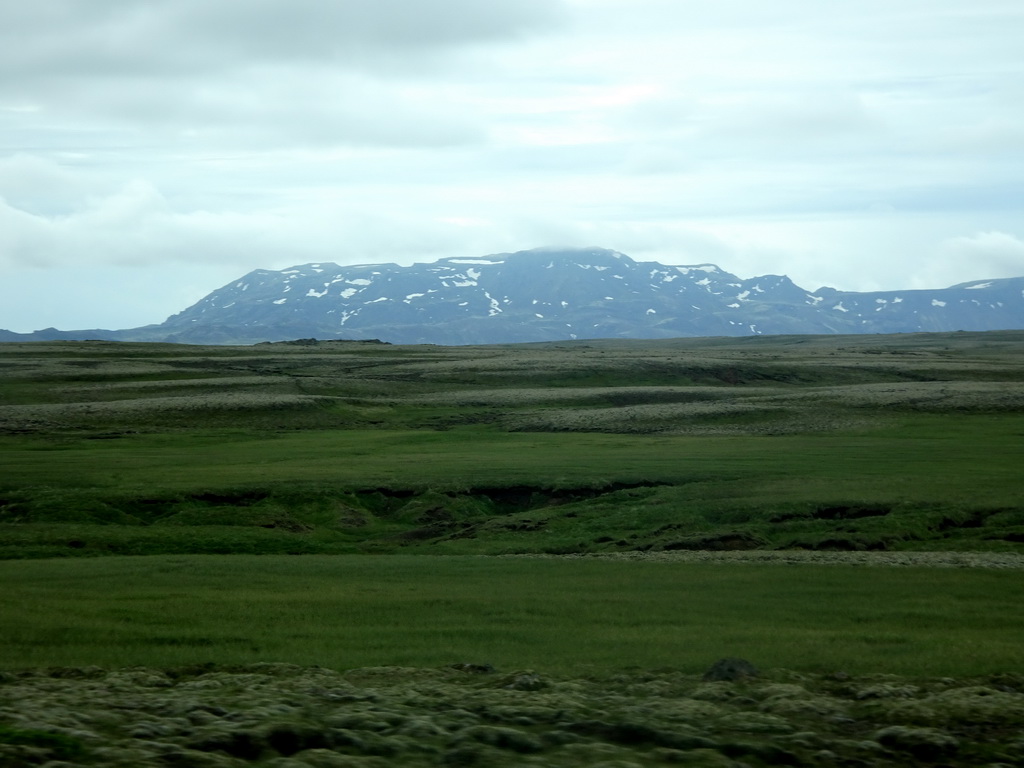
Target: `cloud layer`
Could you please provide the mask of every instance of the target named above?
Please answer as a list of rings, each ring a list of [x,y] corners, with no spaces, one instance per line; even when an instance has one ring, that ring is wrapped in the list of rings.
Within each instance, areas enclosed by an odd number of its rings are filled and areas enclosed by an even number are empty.
[[[662,0],[456,0],[437,5],[411,0],[295,0],[152,0],[50,0],[0,7],[0,214],[0,328],[129,326],[156,322],[246,271],[312,261],[404,263],[549,245],[599,245],[672,264],[712,262],[738,274],[785,273],[809,288],[937,287],[972,279],[1024,275],[1024,54],[1024,7],[1005,0],[929,0],[841,2],[727,0],[703,5]]]

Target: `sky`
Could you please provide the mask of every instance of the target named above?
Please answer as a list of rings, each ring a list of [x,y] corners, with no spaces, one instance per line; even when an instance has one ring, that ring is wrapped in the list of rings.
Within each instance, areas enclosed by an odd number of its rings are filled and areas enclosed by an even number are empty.
[[[825,285],[844,290],[938,288],[970,280],[1024,275],[1024,2],[1012,0],[530,0],[39,0],[0,4],[0,327],[8,330],[126,328],[158,323],[247,272],[314,262],[407,264],[544,247],[603,247],[672,266],[712,263],[741,277],[784,273],[809,291]]]

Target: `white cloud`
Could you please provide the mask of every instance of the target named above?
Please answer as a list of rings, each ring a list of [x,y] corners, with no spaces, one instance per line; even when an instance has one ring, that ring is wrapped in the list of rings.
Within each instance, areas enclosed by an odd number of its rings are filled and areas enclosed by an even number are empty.
[[[148,302],[124,301],[120,328],[158,321],[204,284],[206,292],[251,269],[283,267],[305,261],[415,261],[555,245],[606,246],[640,258],[681,264],[710,261],[741,276],[784,272],[809,289],[826,283],[842,289],[929,287],[1018,273],[1024,149],[1024,7],[1006,0],[918,0],[825,4],[815,0],[728,0],[702,4],[663,0],[455,0],[441,4],[409,0],[217,0],[50,0],[0,5],[0,285],[30,297],[33,283],[68,300],[0,300],[0,327],[89,326],[98,304],[75,300],[96,273],[92,294],[104,296],[104,317],[114,317],[119,280],[135,288],[148,284],[142,274],[160,275],[161,295]]]
[[[87,194],[96,181],[87,179],[80,173],[53,160],[29,154],[18,153],[7,157],[0,156],[0,199],[21,210],[41,214],[54,214],[66,212]]]
[[[173,211],[161,193],[147,182],[136,179],[109,195],[84,199],[73,212],[60,215],[36,215],[0,202],[0,267],[9,270],[19,266],[60,269],[88,264],[99,266],[202,262],[214,254],[221,263],[244,264],[255,253],[264,258],[272,256],[268,246],[252,247],[264,240],[270,228],[268,218],[229,213],[213,214],[203,211],[184,213]]]
[[[947,284],[983,279],[1024,276],[1024,240],[1011,234],[999,231],[987,231],[968,236],[956,237],[943,241],[936,250],[934,258],[922,271],[912,277],[913,287],[928,288],[943,287]]]
[[[477,141],[484,135],[476,117],[461,100],[453,100],[444,72],[468,64],[464,57],[483,45],[495,45],[561,26],[559,2],[520,0],[480,4],[472,0],[454,0],[438,5],[409,0],[348,0],[342,2],[255,0],[158,0],[146,3],[51,0],[44,5],[0,7],[0,71],[18,74],[0,77],[0,112],[10,121],[7,131],[41,149],[63,146],[70,141],[82,148],[190,152],[215,148],[355,145],[438,146]]]
[[[256,0],[150,0],[144,4],[123,0],[48,0],[43,4],[5,4],[0,11],[0,61],[17,62],[22,77],[31,80],[50,78],[62,79],[112,75],[118,78],[128,72],[160,75],[216,71],[243,67],[252,61],[289,62],[329,61],[340,67],[393,66],[396,59],[406,59],[403,68],[422,62],[425,53],[504,40],[559,27],[563,21],[559,0],[496,0],[483,6],[475,0],[447,0],[442,4],[428,4],[415,0],[348,0],[344,2]]]

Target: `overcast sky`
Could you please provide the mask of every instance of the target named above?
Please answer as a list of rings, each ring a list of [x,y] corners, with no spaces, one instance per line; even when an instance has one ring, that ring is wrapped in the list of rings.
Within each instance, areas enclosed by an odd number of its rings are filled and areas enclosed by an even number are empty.
[[[786,274],[808,290],[824,285],[849,290],[943,287],[967,280],[1024,275],[1024,4],[1018,0],[487,0],[37,0],[0,4],[0,329],[124,328],[159,322],[245,272],[319,261],[404,264],[549,246],[602,246],[642,259],[680,265],[710,262],[738,275]]]

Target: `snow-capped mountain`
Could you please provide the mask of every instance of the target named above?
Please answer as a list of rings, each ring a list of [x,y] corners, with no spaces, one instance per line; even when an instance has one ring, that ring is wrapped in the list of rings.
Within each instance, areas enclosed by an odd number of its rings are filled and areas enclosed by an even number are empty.
[[[809,292],[778,274],[742,279],[711,264],[668,266],[655,262],[639,262],[613,250],[593,249],[542,249],[474,258],[451,258],[409,266],[390,264],[343,266],[331,263],[306,264],[279,271],[256,270],[217,290],[159,325],[119,332],[92,332],[90,338],[128,338],[204,343],[239,343],[309,337],[321,339],[378,339],[394,343],[477,344],[595,338],[649,338],[770,334],[874,333],[1024,328],[1024,278],[977,281],[942,289],[856,293],[824,288]]]

